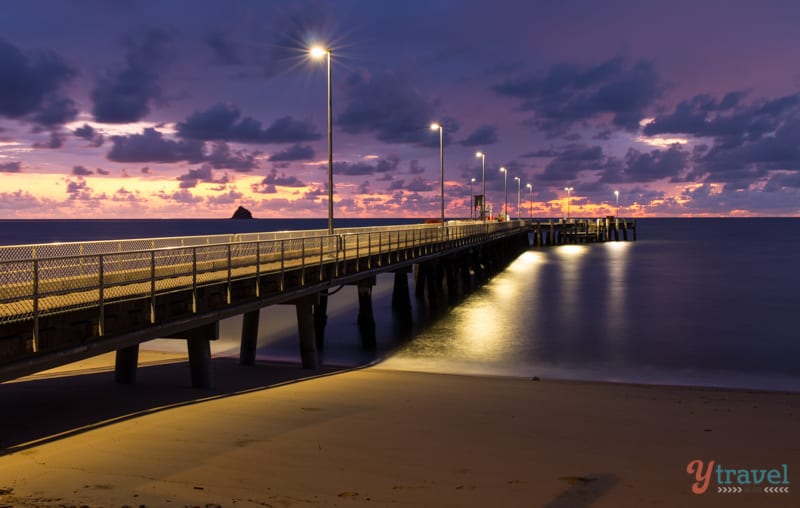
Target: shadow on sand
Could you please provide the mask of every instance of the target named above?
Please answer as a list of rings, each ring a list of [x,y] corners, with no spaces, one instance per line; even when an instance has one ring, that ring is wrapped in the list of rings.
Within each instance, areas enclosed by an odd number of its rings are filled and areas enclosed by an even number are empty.
[[[343,371],[347,369],[324,366],[316,370],[304,370],[299,365],[259,362],[253,367],[242,367],[235,358],[213,358],[215,389],[197,389],[191,388],[188,361],[138,367],[137,383],[129,385],[114,383],[114,371],[68,373],[61,376],[39,377],[0,385],[0,395],[4,416],[0,421],[0,454],[12,453],[120,421],[176,407],[268,388]]]

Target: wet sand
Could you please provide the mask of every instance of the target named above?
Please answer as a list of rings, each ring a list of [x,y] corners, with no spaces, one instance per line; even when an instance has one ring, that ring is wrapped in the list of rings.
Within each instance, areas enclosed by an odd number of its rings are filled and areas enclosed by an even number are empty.
[[[494,506],[499,507],[800,506],[800,441],[800,394],[609,384],[403,372],[374,367],[299,380],[310,373],[295,366],[262,364],[247,369],[221,357],[213,360],[217,384],[215,390],[191,390],[186,363],[176,354],[146,353],[136,386],[116,385],[109,370],[113,357],[107,356],[0,386],[4,410],[0,434],[5,455],[0,456],[0,506],[62,507],[305,506]],[[727,468],[776,468],[787,463],[791,494],[766,494],[762,490],[731,494],[717,493],[714,481],[704,495],[693,495],[687,465],[693,459],[713,460]]]

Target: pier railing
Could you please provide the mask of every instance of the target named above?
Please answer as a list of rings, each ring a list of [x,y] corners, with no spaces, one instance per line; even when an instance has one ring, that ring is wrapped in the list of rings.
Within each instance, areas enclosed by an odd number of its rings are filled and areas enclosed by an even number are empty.
[[[191,289],[194,296],[202,286],[227,283],[229,304],[231,284],[239,280],[255,277],[257,289],[260,276],[278,277],[278,291],[284,291],[286,273],[300,274],[300,285],[306,284],[306,276],[317,277],[316,282],[358,271],[436,253],[436,249],[476,243],[495,237],[517,232],[528,226],[526,221],[491,223],[465,221],[440,224],[343,229],[330,236],[324,231],[306,231],[187,237],[15,246],[0,248],[0,324],[33,320],[35,350],[37,323],[44,316],[88,308],[98,309],[101,337],[104,308],[111,303],[147,298],[151,301],[151,322],[153,322],[156,296]]]

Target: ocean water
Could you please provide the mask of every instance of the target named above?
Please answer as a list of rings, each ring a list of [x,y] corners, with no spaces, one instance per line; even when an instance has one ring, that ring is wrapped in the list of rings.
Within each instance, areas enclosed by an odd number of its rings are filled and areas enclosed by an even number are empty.
[[[536,248],[529,249],[490,282],[448,306],[434,311],[412,298],[412,326],[391,311],[392,274],[380,275],[372,294],[378,337],[377,351],[363,351],[357,326],[357,295],[354,287],[345,287],[329,300],[324,363],[355,366],[379,361],[383,368],[434,372],[474,374],[800,391],[800,323],[797,319],[800,279],[800,219],[736,219],[646,219],[638,221],[638,241]],[[0,221],[0,242],[4,244],[325,228],[326,220],[266,220],[249,221],[197,220],[168,221]],[[261,310],[258,358],[265,360],[299,362],[295,316],[283,305]],[[215,355],[238,355],[241,320],[236,318],[221,322],[221,338],[212,345]],[[417,219],[352,221],[337,221],[337,227],[421,222]],[[181,342],[161,340],[145,345],[155,349],[183,349]]]

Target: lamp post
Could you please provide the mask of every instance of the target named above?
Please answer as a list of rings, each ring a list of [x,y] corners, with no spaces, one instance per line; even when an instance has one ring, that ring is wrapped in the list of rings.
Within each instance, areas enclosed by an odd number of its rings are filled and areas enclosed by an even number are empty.
[[[532,188],[533,188],[532,184],[529,183],[525,185],[529,191],[529,218],[532,219]]]
[[[574,190],[573,187],[565,187],[565,189],[564,190],[568,192],[567,209],[566,219],[569,219],[570,211],[570,202],[571,192]]]
[[[486,199],[485,174],[485,153],[478,151],[480,152],[476,152],[476,157],[480,157],[482,160],[482,182],[483,190],[482,188],[483,196],[482,194],[481,213],[481,218],[484,222],[486,219],[485,209]]]
[[[501,166],[500,171],[504,173],[504,202],[503,217],[504,221],[507,220],[508,215],[507,210],[507,176],[508,172],[506,168]]]
[[[616,215],[618,218],[619,214],[619,197],[620,191],[618,190],[614,190],[614,192],[616,199],[616,209],[617,207]]]
[[[320,46],[315,46],[310,49],[309,53],[312,58],[318,59],[326,57],[327,61],[327,118],[328,140],[328,234],[333,236],[333,191],[333,143],[332,120],[332,93],[331,70],[331,53],[330,49]]]
[[[443,227],[445,224],[445,218],[444,183],[444,177],[443,154],[443,126],[438,123],[432,123],[430,127],[433,130],[438,130],[440,135],[440,166],[441,188],[441,223]]]
[[[476,180],[473,176],[470,181],[471,190],[470,213],[471,211],[470,216],[471,220],[474,219],[474,184]]]
[[[517,180],[518,188],[518,195],[517,212],[517,216],[518,214],[517,220],[521,220],[520,209],[520,205],[521,185],[521,181],[520,177],[515,177],[516,182]]]

